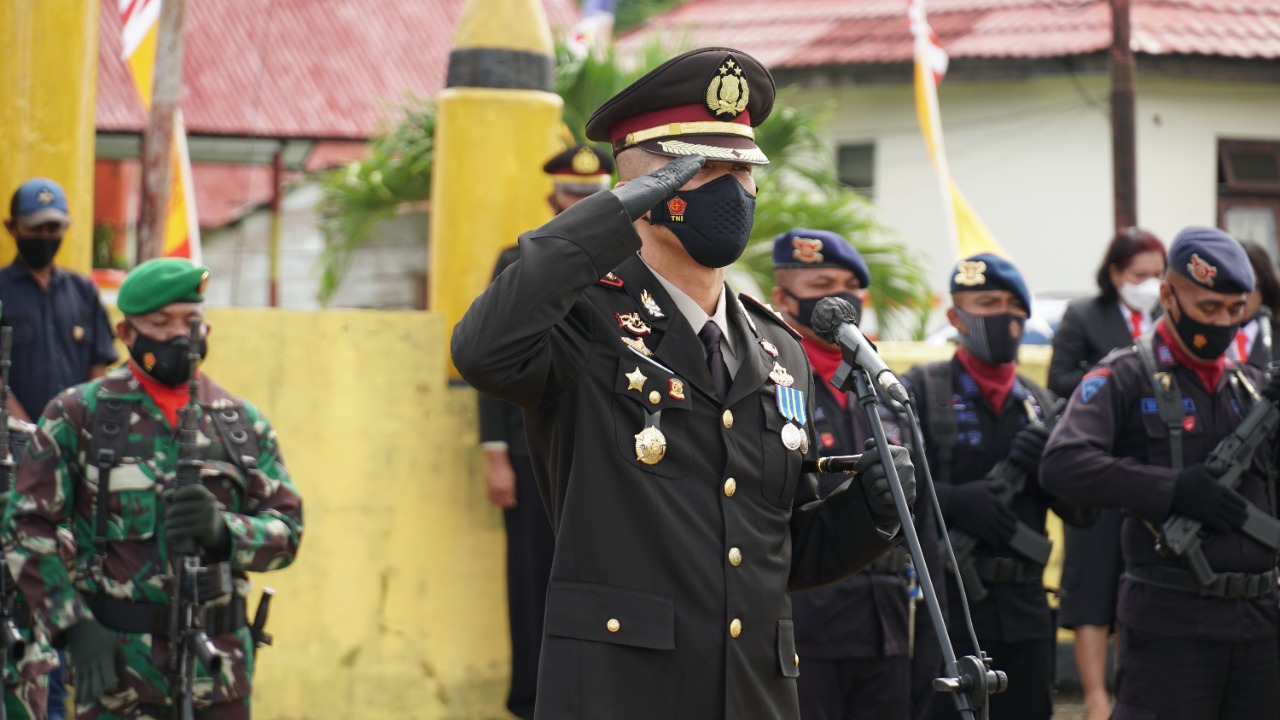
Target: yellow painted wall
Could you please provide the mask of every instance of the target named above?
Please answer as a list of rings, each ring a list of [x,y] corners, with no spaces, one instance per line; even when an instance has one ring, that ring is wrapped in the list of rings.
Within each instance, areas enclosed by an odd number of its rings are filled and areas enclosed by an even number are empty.
[[[8,218],[8,202],[19,184],[34,176],[51,177],[67,190],[72,224],[56,260],[61,266],[87,273],[92,263],[92,234],[95,113],[100,3],[96,0],[3,0],[0,4],[0,216]],[[13,238],[0,230],[0,262],[8,263],[15,253]]]
[[[508,660],[503,531],[500,513],[484,499],[477,445],[475,393],[446,384],[441,319],[436,313],[356,311],[297,312],[241,309],[209,309],[213,333],[205,369],[224,386],[260,405],[277,429],[287,465],[304,496],[305,533],[298,560],[292,567],[254,578],[278,590],[270,626],[278,645],[263,652],[258,672],[254,716],[268,720],[375,718],[424,719],[503,718]]]

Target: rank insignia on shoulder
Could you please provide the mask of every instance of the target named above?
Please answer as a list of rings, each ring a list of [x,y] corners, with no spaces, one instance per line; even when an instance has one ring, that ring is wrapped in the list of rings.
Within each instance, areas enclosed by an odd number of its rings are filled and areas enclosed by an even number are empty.
[[[633,350],[647,357],[651,357],[653,354],[651,350],[645,345],[643,338],[631,338],[623,336],[620,336],[620,340],[627,345]]]
[[[608,286],[616,288],[622,288],[625,282],[613,272],[609,272],[608,274],[599,280],[599,283]]]
[[[675,400],[683,400],[686,398],[684,390],[684,383],[680,380],[676,378],[669,378],[669,390],[668,395]]]
[[[634,312],[624,314],[620,313],[614,314],[620,328],[625,329],[635,335],[647,335],[651,334],[652,330],[651,326],[640,318],[639,313]]]
[[[647,289],[642,291],[640,298],[641,303],[652,317],[661,319],[666,316]]]
[[[763,338],[760,338],[759,342],[764,351],[773,358],[777,358],[779,354],[777,347],[768,340]]]
[[[794,383],[794,377],[782,366],[779,363],[775,362],[769,376],[774,383],[780,386],[790,388]]]

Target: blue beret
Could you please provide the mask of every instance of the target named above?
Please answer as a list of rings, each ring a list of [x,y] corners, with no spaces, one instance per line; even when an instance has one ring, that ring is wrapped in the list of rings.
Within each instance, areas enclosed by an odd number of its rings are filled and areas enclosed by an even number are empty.
[[[1024,304],[1030,317],[1031,307],[1030,293],[1021,274],[1015,265],[1008,260],[989,253],[982,253],[962,260],[955,267],[950,286],[950,293],[984,290],[1005,290],[1010,292]]]
[[[1246,253],[1240,243],[1222,230],[1208,227],[1191,226],[1183,229],[1175,238],[1169,252],[1169,267],[1206,289],[1225,294],[1248,293],[1254,289],[1254,274]]]
[[[839,267],[851,270],[859,280],[863,288],[869,287],[871,281],[867,265],[860,254],[847,239],[834,232],[801,228],[796,228],[775,237],[773,255],[774,268],[804,269],[826,267]]]

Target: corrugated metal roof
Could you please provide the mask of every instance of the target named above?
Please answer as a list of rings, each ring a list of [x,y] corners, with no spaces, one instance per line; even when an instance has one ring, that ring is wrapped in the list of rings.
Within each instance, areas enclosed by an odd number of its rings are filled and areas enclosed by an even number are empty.
[[[188,3],[182,105],[188,131],[199,134],[337,138],[368,138],[389,114],[388,108],[407,95],[430,96],[441,90],[462,0],[198,0]],[[102,0],[97,127],[106,132],[139,132],[147,119],[120,55],[121,24],[115,0]],[[577,19],[577,4],[572,0],[542,0],[552,27],[568,27]]]
[[[635,48],[657,35],[694,46],[725,45],[748,51],[770,67],[783,68],[906,62],[912,59],[912,44],[907,21],[905,0],[694,0],[648,21],[620,41],[623,48]],[[951,58],[1039,58],[1062,57],[1105,51],[1111,43],[1110,9],[1107,0],[929,0],[929,21]],[[1136,52],[1154,55],[1195,55],[1255,59],[1280,59],[1280,4],[1273,0],[1131,0],[1132,43]]]

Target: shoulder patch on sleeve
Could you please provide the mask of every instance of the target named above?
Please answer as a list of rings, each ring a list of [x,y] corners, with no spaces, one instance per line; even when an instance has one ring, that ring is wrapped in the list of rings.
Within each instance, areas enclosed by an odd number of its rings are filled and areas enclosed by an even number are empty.
[[[739,298],[748,312],[773,322],[783,328],[798,341],[802,339],[800,333],[790,326],[779,312],[770,305],[757,299],[746,293],[740,293]]]
[[[1083,403],[1088,404],[1105,385],[1110,377],[1112,370],[1108,367],[1096,368],[1085,375],[1081,381],[1080,390],[1080,398]]]

